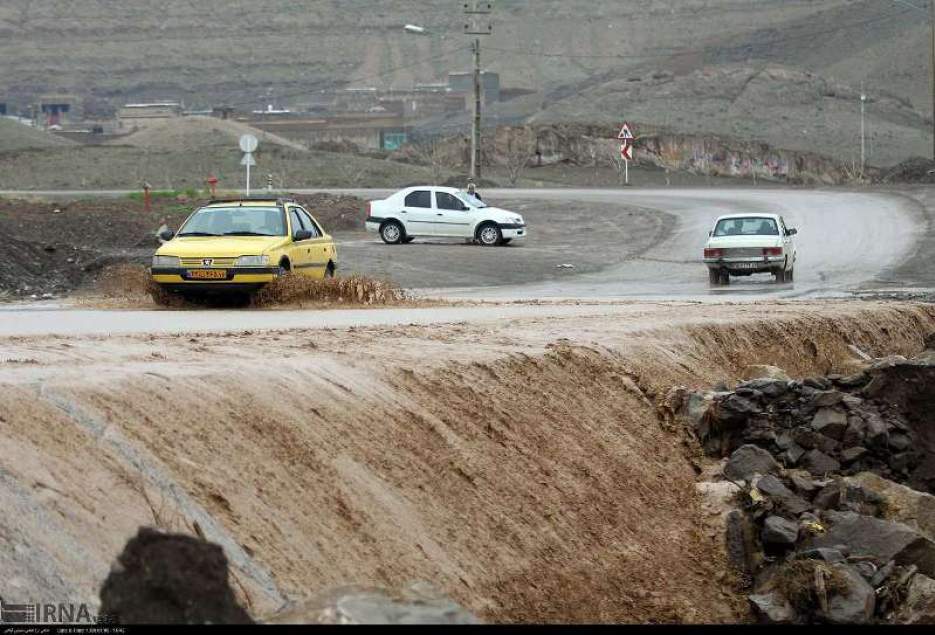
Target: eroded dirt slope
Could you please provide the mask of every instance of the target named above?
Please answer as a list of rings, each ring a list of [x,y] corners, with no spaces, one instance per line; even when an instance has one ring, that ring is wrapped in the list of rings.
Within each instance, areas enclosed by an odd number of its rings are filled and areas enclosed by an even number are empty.
[[[746,619],[746,606],[728,576],[720,533],[709,525],[694,489],[695,467],[679,431],[660,422],[658,406],[668,386],[731,380],[749,363],[774,362],[801,376],[847,365],[851,343],[872,354],[916,352],[935,325],[935,313],[930,306],[838,303],[743,306],[633,305],[629,319],[589,317],[514,320],[500,324],[166,337],[6,339],[0,345],[0,505],[11,512],[0,517],[0,570],[16,572],[0,580],[2,597],[94,600],[115,555],[141,523],[203,535],[225,547],[244,604],[257,616],[334,586],[356,583],[399,588],[414,579],[427,580],[485,619],[496,621],[733,621]]]

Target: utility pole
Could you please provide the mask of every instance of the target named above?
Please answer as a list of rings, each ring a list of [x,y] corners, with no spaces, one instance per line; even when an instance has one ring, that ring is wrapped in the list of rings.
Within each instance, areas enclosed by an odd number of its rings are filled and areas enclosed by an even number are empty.
[[[488,22],[485,30],[479,23],[485,16],[489,16],[493,10],[492,2],[476,0],[471,0],[464,3],[465,24],[464,34],[475,37],[472,48],[474,67],[474,99],[471,150],[471,160],[470,177],[477,180],[480,176],[482,106],[482,101],[481,40],[481,36],[491,35],[493,31],[492,23]]]
[[[860,104],[861,116],[860,128],[861,142],[861,179],[865,173],[866,163],[866,149],[865,106],[867,99],[867,95],[864,93],[863,82],[861,84]]]
[[[930,55],[931,86],[932,90],[933,116],[933,160],[935,160],[935,0],[930,0],[930,12],[931,30],[932,39]]]

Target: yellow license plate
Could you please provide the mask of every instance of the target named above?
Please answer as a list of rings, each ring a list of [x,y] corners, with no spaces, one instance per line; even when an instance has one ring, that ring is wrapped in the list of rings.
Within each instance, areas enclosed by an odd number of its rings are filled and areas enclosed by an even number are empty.
[[[190,270],[188,273],[189,278],[193,279],[212,280],[227,280],[227,270],[212,269],[210,270]]]

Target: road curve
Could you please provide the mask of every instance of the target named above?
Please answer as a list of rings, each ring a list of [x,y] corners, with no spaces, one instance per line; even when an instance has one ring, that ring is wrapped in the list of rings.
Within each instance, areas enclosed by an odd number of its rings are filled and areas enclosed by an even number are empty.
[[[905,197],[887,193],[866,193],[775,189],[689,190],[504,190],[491,193],[491,197],[599,202],[640,206],[667,211],[679,219],[673,234],[638,258],[615,267],[554,283],[435,291],[447,297],[496,298],[613,298],[670,299],[816,297],[836,297],[869,284],[908,258],[925,235],[926,225],[918,203]],[[797,228],[798,259],[795,283],[776,285],[767,274],[734,279],[728,289],[710,289],[701,259],[704,243],[716,217],[724,213],[769,212],[782,214],[790,226]]]
[[[441,297],[502,300],[571,298],[592,299],[638,299],[716,302],[805,297],[838,297],[882,279],[899,284],[886,276],[918,250],[928,228],[920,204],[898,194],[776,189],[737,189],[591,190],[490,190],[485,197],[509,205],[510,200],[568,201],[572,211],[574,201],[665,210],[679,219],[670,236],[639,256],[599,272],[519,286],[438,289],[425,293]],[[334,328],[483,321],[532,316],[560,316],[621,310],[611,305],[572,306],[514,305],[415,309],[411,308],[346,311],[90,311],[52,305],[33,304],[0,306],[0,336],[56,334],[180,333],[261,329]],[[701,255],[707,233],[717,215],[745,211],[766,211],[782,213],[790,225],[798,228],[798,259],[795,284],[775,285],[767,275],[738,280],[727,289],[709,289]],[[374,190],[341,190],[373,199],[385,192]]]

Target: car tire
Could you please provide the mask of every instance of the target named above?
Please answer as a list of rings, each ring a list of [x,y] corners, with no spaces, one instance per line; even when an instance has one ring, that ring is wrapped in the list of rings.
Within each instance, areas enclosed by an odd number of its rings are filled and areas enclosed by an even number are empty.
[[[709,277],[709,286],[720,286],[721,276],[720,270],[716,269],[708,269]]]
[[[721,270],[719,274],[720,284],[722,286],[730,286],[730,273],[726,270]]]
[[[384,243],[394,245],[402,243],[406,238],[403,226],[398,221],[392,220],[384,223],[380,228],[380,236]]]
[[[494,223],[486,223],[478,227],[476,235],[478,242],[483,246],[489,247],[501,245],[503,240],[502,231]]]
[[[325,270],[324,278],[335,278],[335,269],[334,264],[329,262]]]
[[[788,270],[785,277],[786,278],[786,282],[794,282],[794,266],[793,268]]]
[[[782,284],[786,282],[786,271],[783,269],[779,269],[774,271],[774,280],[776,284]]]

